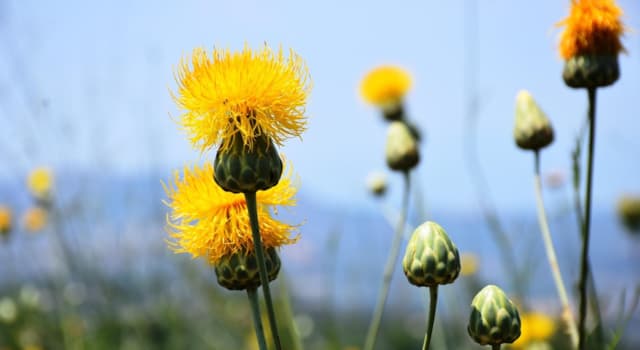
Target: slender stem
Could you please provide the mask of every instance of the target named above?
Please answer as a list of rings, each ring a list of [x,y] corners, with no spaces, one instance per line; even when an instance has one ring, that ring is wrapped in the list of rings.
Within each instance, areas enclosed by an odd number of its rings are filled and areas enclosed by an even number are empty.
[[[379,328],[394,270],[403,238],[404,227],[406,219],[408,208],[410,184],[410,180],[409,171],[404,171],[404,183],[405,183],[401,210],[399,219],[387,262],[383,274],[383,281],[379,293],[375,309],[367,334],[363,350],[371,350],[374,348]]]
[[[274,342],[277,350],[281,350],[282,348],[278,331],[272,299],[270,291],[269,282],[264,254],[259,227],[257,209],[256,192],[248,192],[243,194],[245,195],[251,226],[254,245],[264,297],[272,336]]]
[[[437,303],[438,291],[438,284],[429,288],[430,294],[430,306],[429,311],[427,331],[425,334],[422,350],[428,350],[430,346],[432,335],[433,328],[435,321],[435,316]]]
[[[540,155],[538,149],[534,153],[534,176],[536,200],[538,215],[538,219],[549,265],[553,276],[559,298],[561,302],[563,311],[563,319],[567,322],[568,332],[571,339],[572,348],[576,348],[578,341],[578,335],[575,321],[572,313],[564,283],[558,263],[548,223],[543,199],[542,188],[540,177]]]
[[[294,323],[293,313],[291,305],[291,298],[288,291],[288,286],[289,284],[287,278],[283,282],[282,280],[279,288],[280,300],[282,300],[282,311],[281,315],[283,315],[286,321],[286,325],[284,326],[288,331],[291,337],[291,350],[302,350],[303,346],[299,332],[296,328],[295,321]]]
[[[589,125],[588,120],[586,120],[579,133],[575,148],[572,154],[573,168],[573,195],[574,209],[580,234],[580,238],[582,239],[584,230],[584,224],[583,211],[580,193],[580,158],[581,148],[588,125]],[[588,268],[588,292],[591,297],[589,300],[590,311],[592,312],[594,320],[597,326],[595,330],[597,338],[601,345],[604,338],[602,324],[601,309],[599,303],[598,294],[590,262]]]
[[[501,346],[501,344],[493,344],[492,346],[492,350],[500,350]]]
[[[583,233],[583,237],[581,257],[581,263],[579,287],[580,296],[579,315],[579,349],[582,350],[586,349],[586,331],[585,326],[587,306],[587,280],[589,273],[589,249],[590,233],[591,211],[592,184],[593,170],[593,163],[595,139],[595,120],[596,98],[596,88],[588,88],[589,110],[588,108],[589,129],[586,184],[585,197],[585,208],[584,222],[582,227]]]
[[[247,289],[247,292],[251,307],[255,330],[256,336],[260,350],[267,350],[266,341],[265,342],[264,331],[262,321],[260,313],[260,308],[257,293],[255,288]]]

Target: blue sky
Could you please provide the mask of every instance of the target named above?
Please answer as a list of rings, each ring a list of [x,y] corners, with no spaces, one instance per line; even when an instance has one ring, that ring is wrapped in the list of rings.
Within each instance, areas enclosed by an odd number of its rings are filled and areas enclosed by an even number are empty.
[[[170,169],[215,156],[211,153],[201,156],[192,149],[172,118],[180,115],[168,92],[176,88],[173,73],[176,64],[195,47],[241,49],[245,42],[254,47],[264,44],[292,48],[306,59],[315,85],[308,104],[309,128],[301,140],[292,140],[281,150],[291,159],[302,180],[302,192],[323,201],[358,206],[371,205],[363,184],[368,171],[385,169],[383,153],[386,130],[377,110],[363,103],[357,92],[360,79],[369,69],[384,63],[400,64],[413,74],[415,86],[407,97],[408,112],[428,136],[422,150],[423,160],[416,178],[424,188],[431,208],[475,209],[475,200],[463,153],[465,88],[464,5],[468,1],[349,1],[306,2],[302,1],[106,1],[102,2],[7,0],[0,2],[0,112],[3,117],[1,170],[4,177],[23,173],[35,165],[46,164],[62,169],[96,169],[134,175]],[[518,89],[529,89],[551,119],[556,131],[556,143],[542,154],[543,169],[570,172],[570,149],[586,112],[586,91],[568,89],[561,80],[562,61],[555,50],[559,31],[554,25],[568,13],[569,1],[546,0],[533,2],[498,0],[481,2],[478,8],[475,64],[476,84],[482,107],[478,127],[478,151],[499,208],[532,208],[532,155],[516,149],[512,139],[514,100]],[[623,40],[630,54],[621,56],[621,81],[599,92],[596,158],[595,194],[598,206],[612,206],[620,193],[631,191],[640,192],[637,100],[640,95],[640,37],[632,30]],[[624,22],[631,28],[640,28],[640,3],[632,0],[617,1],[626,11]],[[392,174],[392,196],[399,197],[399,175]]]

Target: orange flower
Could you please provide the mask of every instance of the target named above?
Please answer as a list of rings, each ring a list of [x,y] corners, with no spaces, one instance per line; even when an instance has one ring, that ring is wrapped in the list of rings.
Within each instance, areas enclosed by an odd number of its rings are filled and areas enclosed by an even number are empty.
[[[566,19],[559,23],[560,26],[567,26],[561,36],[559,48],[561,56],[566,60],[578,55],[616,55],[624,49],[619,37],[624,33],[625,29],[620,19],[623,13],[622,9],[616,5],[615,0],[573,0],[571,4],[570,14]]]

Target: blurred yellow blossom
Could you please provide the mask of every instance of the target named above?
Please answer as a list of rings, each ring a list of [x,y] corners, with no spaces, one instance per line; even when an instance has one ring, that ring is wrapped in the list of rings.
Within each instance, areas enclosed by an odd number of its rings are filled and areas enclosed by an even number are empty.
[[[533,343],[549,340],[553,335],[555,331],[555,322],[552,318],[545,314],[537,312],[529,312],[531,313],[526,313],[521,316],[521,336],[512,344],[516,348],[524,348]]]
[[[461,260],[461,269],[460,274],[463,276],[469,276],[473,275],[477,272],[479,264],[479,259],[475,254],[471,253],[462,253],[460,258]]]
[[[6,235],[11,231],[12,225],[13,217],[11,209],[5,206],[0,205],[0,234],[2,235]]]
[[[195,166],[191,169],[184,167],[182,179],[180,173],[176,171],[170,185],[164,187],[169,200],[164,203],[172,209],[167,219],[170,234],[175,240],[168,244],[179,253],[190,253],[194,258],[205,257],[214,266],[221,258],[240,251],[251,252],[254,248],[246,202],[244,194],[227,192],[217,185],[213,177],[214,168],[209,162],[202,167]],[[276,206],[295,206],[295,194],[297,190],[292,184],[290,171],[275,186],[267,190],[257,192],[257,200],[260,231],[265,250],[296,242],[297,237],[291,238],[296,226],[280,222],[271,216],[276,213]]]
[[[27,181],[27,186],[30,192],[36,199],[45,201],[50,199],[52,193],[53,181],[53,174],[50,168],[44,167],[38,167],[31,172],[28,176]]]
[[[32,232],[36,232],[42,230],[46,226],[48,219],[48,214],[46,210],[40,207],[32,207],[26,211],[23,217],[23,225],[26,230]]]
[[[363,79],[361,85],[361,93],[363,98],[368,102],[380,107],[386,107],[396,105],[400,103],[407,92],[411,88],[412,82],[411,77],[408,72],[398,66],[384,65],[371,70]]]

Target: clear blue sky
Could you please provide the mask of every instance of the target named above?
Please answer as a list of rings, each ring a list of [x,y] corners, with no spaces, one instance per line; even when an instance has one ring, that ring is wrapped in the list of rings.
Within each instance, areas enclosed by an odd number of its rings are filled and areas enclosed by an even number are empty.
[[[38,164],[50,164],[55,168],[94,169],[134,174],[169,169],[202,160],[170,118],[180,115],[168,92],[176,87],[172,71],[181,58],[197,46],[241,49],[245,42],[255,47],[265,42],[272,46],[291,47],[306,59],[315,85],[308,106],[309,128],[302,141],[292,139],[283,150],[302,179],[302,192],[324,201],[359,206],[370,202],[362,184],[369,170],[385,169],[383,154],[385,126],[375,109],[364,104],[357,93],[359,81],[368,69],[383,63],[399,64],[411,71],[416,85],[407,98],[408,112],[427,134],[418,179],[427,193],[431,207],[474,209],[475,201],[463,157],[464,85],[464,1],[142,1],[66,1],[0,0],[0,94],[2,125],[2,176],[20,173]],[[480,115],[478,150],[500,208],[527,208],[532,205],[531,155],[515,148],[512,138],[514,100],[518,89],[529,89],[553,121],[557,141],[543,153],[543,169],[570,171],[569,155],[578,127],[586,112],[586,91],[568,89],[561,80],[562,62],[555,49],[559,32],[554,25],[568,13],[569,1],[544,0],[539,1],[481,0],[478,13],[476,77],[483,108]],[[595,193],[599,205],[612,205],[620,192],[640,190],[640,153],[638,101],[640,89],[640,38],[635,30],[623,38],[630,55],[620,56],[622,76],[617,84],[599,93]],[[640,4],[633,0],[620,0],[628,27],[640,29]],[[392,174],[392,186],[399,186],[398,176]]]

